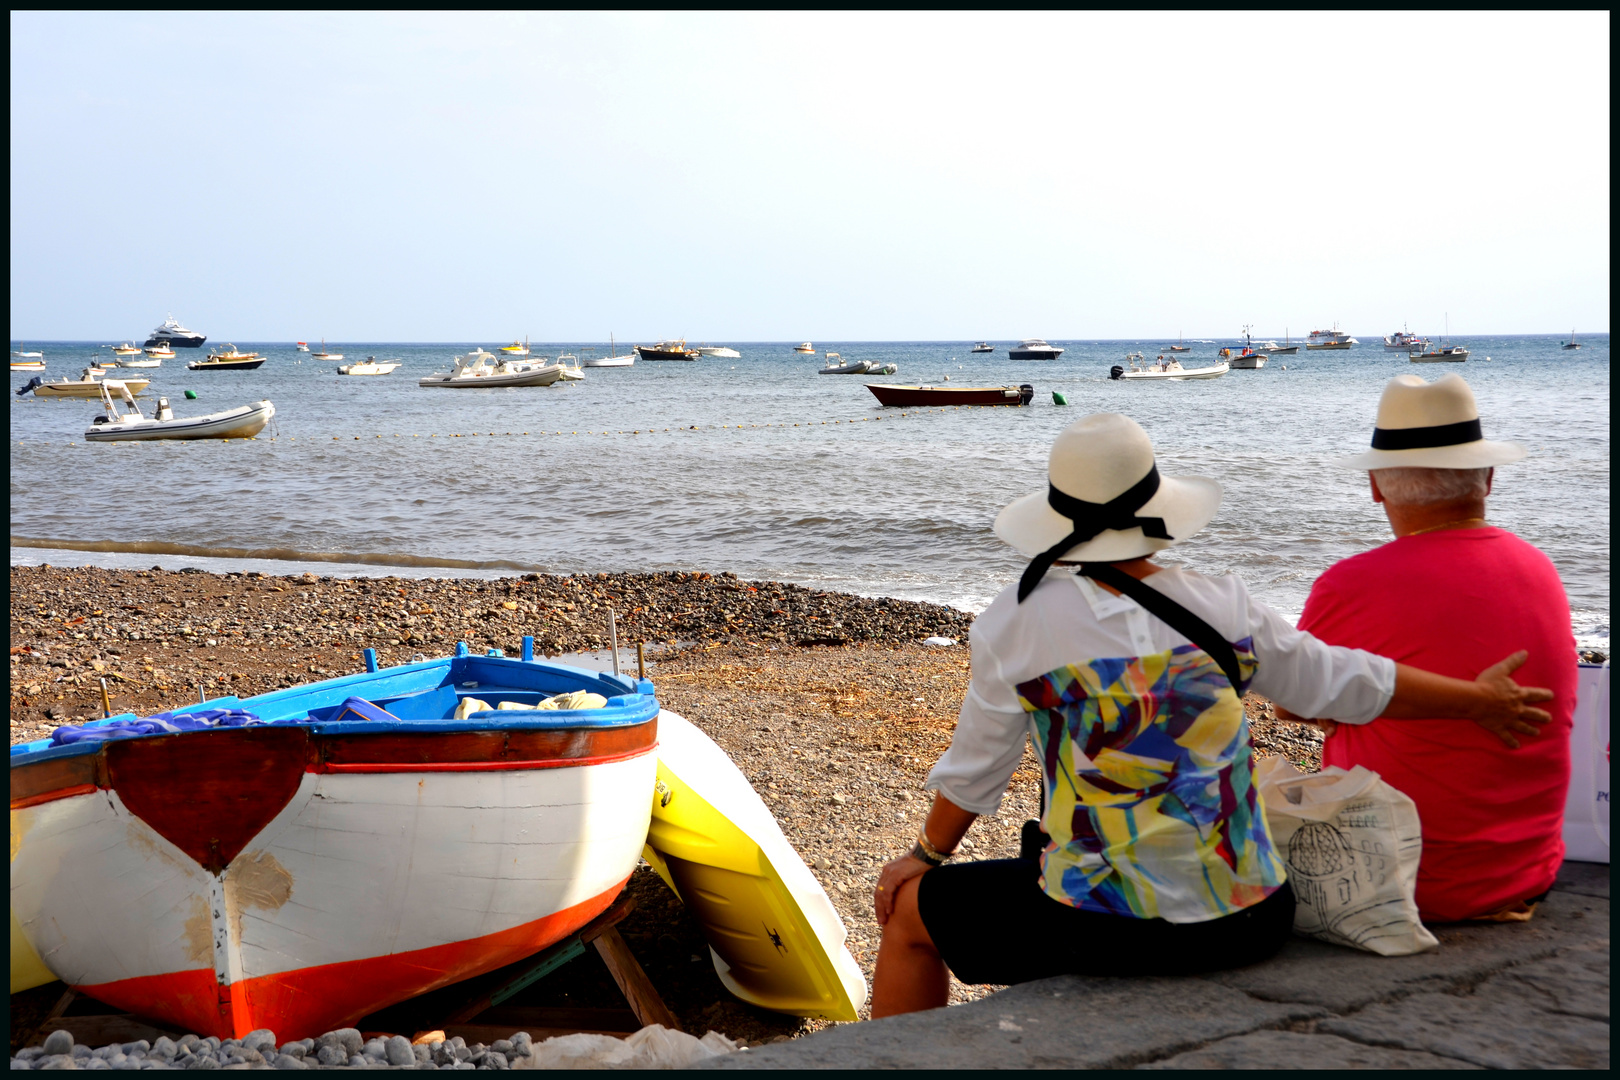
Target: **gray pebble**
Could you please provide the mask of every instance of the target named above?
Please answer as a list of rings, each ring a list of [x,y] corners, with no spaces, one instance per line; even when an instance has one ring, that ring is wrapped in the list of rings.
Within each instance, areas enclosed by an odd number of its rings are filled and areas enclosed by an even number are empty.
[[[334,1045],[321,1045],[316,1053],[316,1058],[319,1064],[326,1066],[339,1066],[347,1063],[348,1057],[343,1050]]]
[[[529,1033],[525,1031],[520,1031],[513,1035],[511,1040],[513,1051],[522,1056],[528,1056],[532,1051],[532,1039]]]
[[[280,1070],[303,1070],[309,1068],[301,1058],[288,1054],[279,1054],[275,1060],[274,1067]]]
[[[112,1068],[118,1071],[138,1071],[142,1064],[142,1059],[129,1056],[121,1053],[117,1058],[108,1061]]]
[[[494,1069],[498,1071],[510,1069],[510,1063],[507,1057],[503,1054],[493,1052],[486,1055],[485,1062],[486,1066]]]
[[[87,1059],[92,1055],[93,1051],[88,1045],[75,1043],[71,1051],[72,1056],[79,1059]]]
[[[190,1069],[207,1070],[219,1069],[220,1065],[217,1059],[210,1054],[199,1053],[188,1059],[186,1067]]]
[[[389,1065],[396,1066],[402,1066],[414,1064],[416,1059],[410,1040],[401,1035],[392,1035],[384,1045],[386,1059]]]
[[[359,1054],[354,1054],[348,1060],[348,1067],[363,1068],[367,1066],[369,1062],[366,1058]]]
[[[172,1058],[178,1049],[177,1044],[166,1036],[161,1036],[152,1044],[151,1051],[155,1054],[160,1054],[167,1058]]]
[[[181,1048],[195,1047],[198,1043],[204,1041],[198,1036],[194,1034],[186,1034],[178,1041],[177,1046]]]
[[[123,1044],[123,1048],[126,1053],[131,1053],[138,1051],[143,1055],[151,1049],[152,1044],[147,1040],[142,1039],[132,1042]]]
[[[432,1056],[430,1047],[425,1044],[414,1044],[412,1048],[413,1055],[419,1063],[426,1062],[431,1063]]]
[[[35,1068],[44,1070],[55,1069],[71,1069],[75,1070],[79,1067],[70,1054],[63,1053],[48,1056],[42,1059],[41,1063],[37,1064]]]
[[[86,1070],[98,1070],[109,1071],[110,1067],[104,1058],[99,1058],[91,1057],[82,1059],[83,1063],[80,1067]]]
[[[498,1039],[490,1044],[490,1048],[496,1052],[504,1055],[510,1053],[513,1049],[514,1045],[512,1040],[504,1039]]]
[[[44,1041],[41,1052],[42,1056],[70,1055],[74,1046],[74,1041],[71,1033],[64,1029],[58,1029],[50,1033]]]
[[[262,1053],[265,1049],[275,1049],[277,1043],[274,1032],[268,1029],[257,1029],[242,1038],[241,1043],[244,1048],[251,1049]]]
[[[45,1055],[42,1047],[28,1047],[18,1052],[15,1058],[31,1062]]]
[[[293,1056],[301,1059],[307,1055],[308,1049],[301,1040],[296,1042],[289,1042],[281,1046],[279,1052],[280,1054]]]
[[[12,1056],[10,1063],[10,1068],[15,1071],[21,1069],[32,1069],[32,1059],[26,1059],[20,1056]]]

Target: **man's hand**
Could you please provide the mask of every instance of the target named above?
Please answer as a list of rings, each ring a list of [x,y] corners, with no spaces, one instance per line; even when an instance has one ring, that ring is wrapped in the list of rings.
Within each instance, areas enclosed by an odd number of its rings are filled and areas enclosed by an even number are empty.
[[[1510,749],[1518,749],[1521,745],[1514,733],[1531,736],[1540,735],[1540,726],[1551,721],[1549,712],[1533,707],[1532,703],[1551,701],[1555,696],[1551,689],[1519,686],[1510,675],[1527,661],[1528,652],[1521,650],[1488,667],[1476,676],[1475,683],[1482,692],[1477,714],[1471,717],[1475,723],[1495,735]]]
[[[874,903],[876,918],[880,925],[885,925],[892,913],[898,888],[908,879],[920,876],[931,868],[928,864],[908,854],[887,863],[882,869],[874,894]]]

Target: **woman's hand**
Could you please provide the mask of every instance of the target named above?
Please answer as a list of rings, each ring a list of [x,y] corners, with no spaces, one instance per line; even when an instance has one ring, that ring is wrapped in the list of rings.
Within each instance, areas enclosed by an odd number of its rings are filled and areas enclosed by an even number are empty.
[[[1551,721],[1549,712],[1533,707],[1531,703],[1551,701],[1555,695],[1550,689],[1519,686],[1510,675],[1527,661],[1528,652],[1521,650],[1488,667],[1476,676],[1475,683],[1481,690],[1481,700],[1473,721],[1496,736],[1512,750],[1521,747],[1513,733],[1533,736],[1540,734],[1540,726]]]
[[[897,891],[905,881],[920,876],[931,868],[928,864],[908,854],[889,862],[882,868],[874,894],[874,905],[876,917],[880,925],[886,925],[893,910]]]

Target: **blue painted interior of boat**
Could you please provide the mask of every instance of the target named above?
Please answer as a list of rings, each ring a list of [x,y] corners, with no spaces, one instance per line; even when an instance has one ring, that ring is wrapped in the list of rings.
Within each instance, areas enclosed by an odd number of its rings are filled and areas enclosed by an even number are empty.
[[[267,723],[306,725],[318,732],[350,735],[400,731],[427,732],[546,729],[626,726],[651,720],[659,710],[653,681],[589,670],[559,663],[511,658],[500,655],[472,656],[462,643],[453,656],[379,669],[284,689],[245,699],[230,695],[172,709],[176,715],[218,708],[248,709]],[[12,766],[95,751],[104,743],[92,740],[55,747],[48,738],[10,747]],[[547,697],[580,689],[607,697],[606,707],[586,710],[498,710],[500,702],[514,702],[532,706]],[[361,697],[393,715],[391,721],[361,719],[351,710],[343,720],[336,719],[349,697]],[[462,697],[473,697],[493,707],[456,721],[454,714]],[[139,718],[127,713],[82,725],[90,728]]]

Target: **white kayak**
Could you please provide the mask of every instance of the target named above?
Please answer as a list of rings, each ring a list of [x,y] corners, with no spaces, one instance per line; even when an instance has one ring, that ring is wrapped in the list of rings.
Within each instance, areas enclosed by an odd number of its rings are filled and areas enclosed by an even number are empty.
[[[103,382],[102,400],[107,414],[96,418],[92,426],[85,433],[85,440],[92,442],[249,438],[257,435],[275,414],[270,400],[260,400],[238,408],[196,417],[175,418],[166,398],[159,398],[155,417],[144,417],[129,390],[116,381]],[[120,397],[131,410],[121,413],[117,404]]]
[[[792,1015],[853,1022],[866,999],[867,989],[862,971],[845,946],[846,930],[825,891],[782,832],[774,817],[740,770],[719,746],[680,715],[664,710],[658,716],[658,781],[644,856],[704,927],[716,971],[726,989],[749,1004]]]

